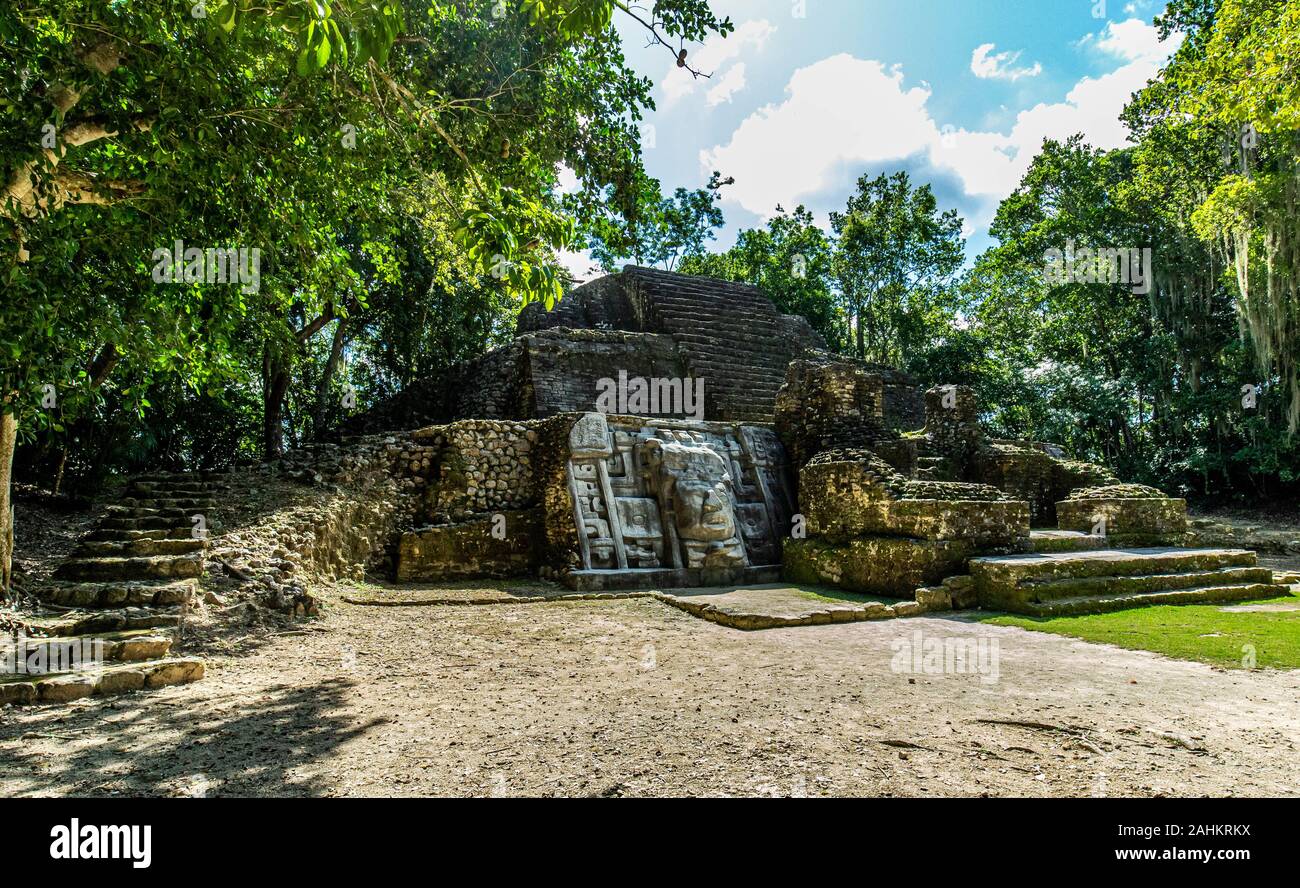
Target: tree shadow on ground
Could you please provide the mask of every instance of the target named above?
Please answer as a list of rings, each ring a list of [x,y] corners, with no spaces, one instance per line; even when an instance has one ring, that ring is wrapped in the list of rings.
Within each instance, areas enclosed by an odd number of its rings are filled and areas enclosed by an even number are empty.
[[[11,742],[31,737],[76,739],[78,733],[105,738],[94,746],[51,753],[24,745],[5,766],[12,776],[19,776],[29,795],[222,796],[314,796],[327,792],[327,785],[311,774],[310,765],[328,760],[340,746],[385,723],[384,718],[357,722],[346,714],[347,691],[354,681],[332,678],[307,687],[277,686],[259,691],[253,700],[234,694],[205,699],[162,700],[134,695],[117,706],[99,706],[55,719],[43,729],[30,724],[0,727],[0,738]]]

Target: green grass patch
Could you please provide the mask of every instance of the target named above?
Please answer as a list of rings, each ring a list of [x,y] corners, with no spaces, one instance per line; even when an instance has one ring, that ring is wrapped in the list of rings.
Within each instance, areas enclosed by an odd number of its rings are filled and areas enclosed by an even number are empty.
[[[1164,605],[1092,615],[1052,617],[1034,617],[1005,614],[988,615],[979,621],[1074,637],[1091,642],[1106,643],[1129,649],[1151,651],[1174,658],[1204,662],[1232,668],[1247,668],[1245,646],[1254,646],[1255,666],[1282,669],[1300,669],[1300,610],[1225,612],[1224,607],[1266,604],[1297,604],[1297,598],[1289,596],[1265,600],[1212,605]]]

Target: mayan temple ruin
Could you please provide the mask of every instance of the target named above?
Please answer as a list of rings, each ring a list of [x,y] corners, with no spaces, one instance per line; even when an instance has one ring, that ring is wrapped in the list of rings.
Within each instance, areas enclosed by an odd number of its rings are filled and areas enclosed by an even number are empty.
[[[301,616],[316,613],[311,579],[380,577],[399,586],[485,578],[530,578],[554,583],[557,597],[650,596],[706,619],[743,629],[871,620],[978,607],[1039,616],[1101,612],[1151,604],[1225,602],[1287,593],[1250,550],[1190,547],[1185,503],[1149,487],[1125,484],[1104,467],[1073,460],[1049,443],[991,439],[980,427],[975,393],[958,385],[920,390],[905,373],[831,355],[803,319],[782,315],[753,287],[632,267],[577,288],[550,313],[533,304],[521,314],[514,342],[461,368],[455,380],[418,385],[352,418],[333,440],[308,445],[252,473],[157,474],[135,478],[37,594],[68,613],[42,630],[69,643],[90,631],[106,636],[116,667],[95,678],[59,677],[0,685],[7,702],[55,701],[198,680],[205,670],[201,658],[167,656],[173,639],[159,628],[178,625],[210,592],[199,591],[203,576],[261,591],[268,606]],[[883,598],[827,609],[810,606],[759,614],[718,606],[688,590],[744,588],[783,581]],[[321,491],[325,499],[253,531],[227,529],[235,520],[221,505],[269,474]],[[618,391],[612,401],[631,413],[600,410],[612,383]],[[247,553],[253,539],[261,539],[262,558]]]
[[[904,373],[831,356],[803,319],[783,315],[754,287],[631,267],[578,288],[551,313],[532,305],[521,316],[515,342],[466,368],[455,404],[385,404],[358,423],[393,431],[396,417],[441,415],[454,422],[413,433],[431,446],[421,527],[403,535],[394,566],[397,579],[539,572],[579,591],[666,588],[796,580],[895,597],[925,609],[987,605],[1030,614],[1091,612],[1151,603],[1233,600],[1270,592],[1271,576],[1248,552],[1181,548],[1187,528],[1185,504],[1148,487],[1123,484],[1105,468],[1073,460],[1050,444],[989,439],[979,425],[974,392],[944,385],[922,393]],[[673,415],[609,415],[593,411],[601,379],[704,380],[704,421]],[[494,538],[486,529],[494,513],[524,531]]]

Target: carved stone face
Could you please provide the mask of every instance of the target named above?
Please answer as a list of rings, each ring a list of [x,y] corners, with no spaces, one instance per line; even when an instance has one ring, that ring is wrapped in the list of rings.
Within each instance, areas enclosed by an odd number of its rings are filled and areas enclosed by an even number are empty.
[[[655,474],[660,501],[672,507],[675,527],[689,567],[717,567],[746,564],[744,545],[738,533],[738,523],[731,488],[731,479],[724,461],[717,453],[707,447],[651,438],[646,444]]]
[[[730,484],[729,479],[718,479],[699,472],[693,471],[677,477],[675,487],[676,523],[679,534],[683,539],[714,542],[726,540],[736,536],[736,519],[729,490]],[[721,460],[717,466],[721,471]]]

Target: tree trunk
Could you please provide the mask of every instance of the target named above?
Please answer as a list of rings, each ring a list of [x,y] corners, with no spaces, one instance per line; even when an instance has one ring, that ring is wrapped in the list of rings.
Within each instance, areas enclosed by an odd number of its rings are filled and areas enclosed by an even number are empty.
[[[280,458],[283,454],[283,429],[282,425],[283,405],[290,381],[288,369],[284,361],[274,357],[268,352],[264,357],[263,378],[264,407],[263,428],[263,458],[268,461]]]
[[[0,416],[0,588],[7,594],[11,586],[14,536],[14,519],[11,493],[12,467],[17,435],[17,420],[15,414],[5,413]]]
[[[315,403],[312,418],[312,434],[318,440],[324,431],[328,416],[327,402],[331,384],[341,358],[345,342],[345,332],[346,320],[340,319],[335,329],[329,356],[317,386]]]
[[[52,493],[56,496],[60,493],[65,472],[68,453],[68,446],[65,444],[61,449],[59,459],[56,467],[52,490]]]
[[[865,324],[865,306],[861,300],[855,300],[854,308],[856,317],[855,331],[856,337],[856,356],[860,359],[865,359],[865,332],[864,328]]]

